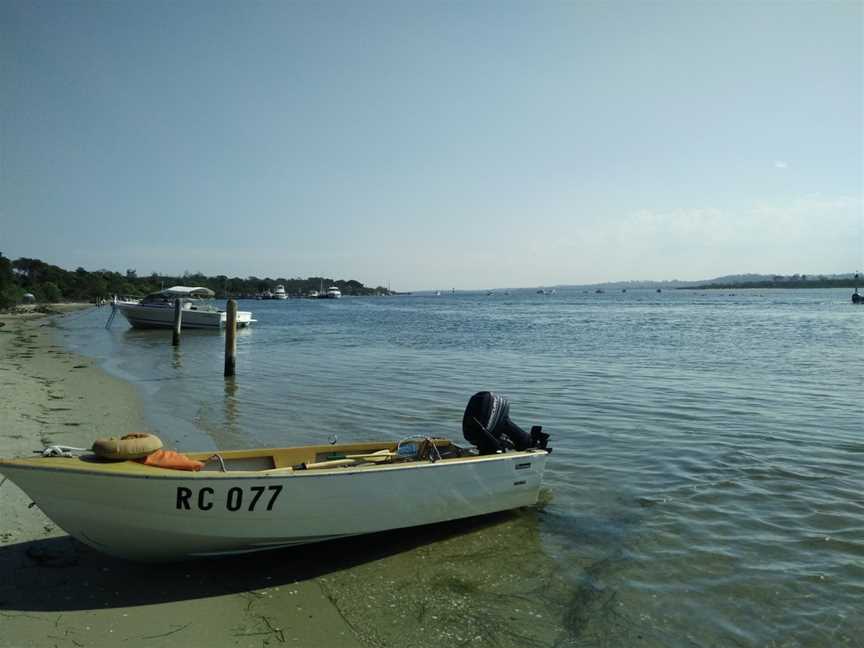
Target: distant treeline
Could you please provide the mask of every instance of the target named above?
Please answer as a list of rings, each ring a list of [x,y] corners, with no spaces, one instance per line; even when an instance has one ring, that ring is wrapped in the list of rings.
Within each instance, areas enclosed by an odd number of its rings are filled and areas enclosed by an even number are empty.
[[[797,289],[839,288],[852,288],[858,285],[855,278],[809,278],[803,276],[798,278],[778,279],[760,281],[724,283],[716,283],[687,287],[691,289],[709,290],[714,289],[759,289],[774,288]]]
[[[333,285],[338,286],[343,295],[366,295],[389,292],[387,288],[381,287],[370,288],[355,280],[336,280],[324,277],[296,278],[230,278],[224,275],[209,277],[199,273],[186,273],[182,276],[168,276],[155,273],[140,278],[135,269],[127,269],[125,274],[107,270],[88,271],[80,267],[72,272],[37,259],[21,258],[12,261],[0,254],[0,308],[7,308],[21,302],[26,293],[31,293],[39,302],[78,301],[92,301],[114,295],[127,296],[140,296],[176,285],[209,287],[220,298],[251,298],[282,285],[289,296],[301,296]]]

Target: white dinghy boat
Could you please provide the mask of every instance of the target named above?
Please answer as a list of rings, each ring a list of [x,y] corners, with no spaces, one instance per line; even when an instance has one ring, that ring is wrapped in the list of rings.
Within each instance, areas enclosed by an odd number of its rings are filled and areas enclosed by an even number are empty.
[[[416,438],[401,440],[183,454],[160,451],[161,442],[151,435],[131,435],[143,438],[98,440],[91,454],[0,460],[0,471],[19,486],[46,515],[75,538],[107,554],[141,561],[167,561],[259,551],[393,529],[417,526],[535,505],[548,455],[548,436],[536,425],[528,435],[508,418],[509,401],[494,393],[480,392],[470,400],[463,419],[463,435],[474,447],[459,446],[446,439]],[[161,465],[152,457],[174,455],[180,461]],[[138,459],[111,459],[134,454]]]

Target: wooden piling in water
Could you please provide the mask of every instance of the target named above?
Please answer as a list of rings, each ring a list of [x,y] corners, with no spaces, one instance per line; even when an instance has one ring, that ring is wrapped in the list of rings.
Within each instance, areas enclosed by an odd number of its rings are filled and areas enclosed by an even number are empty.
[[[226,333],[225,338],[225,353],[224,376],[230,377],[235,375],[236,359],[235,360],[236,350],[236,340],[237,304],[234,299],[229,299],[227,303]]]
[[[182,321],[182,307],[180,298],[176,298],[174,304],[174,316],[173,327],[172,346],[179,346],[180,340]]]

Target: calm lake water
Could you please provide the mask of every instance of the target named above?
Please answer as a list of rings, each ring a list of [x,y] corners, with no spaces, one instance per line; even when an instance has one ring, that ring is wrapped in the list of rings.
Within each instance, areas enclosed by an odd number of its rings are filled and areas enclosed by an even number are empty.
[[[95,309],[59,320],[68,347],[99,360],[108,371],[139,385],[153,429],[170,445],[187,450],[317,442],[430,434],[461,439],[461,413],[475,391],[496,390],[511,398],[511,417],[524,428],[540,423],[552,437],[543,508],[416,532],[409,543],[380,536],[377,550],[320,579],[323,588],[360,635],[374,645],[412,646],[863,646],[864,635],[864,307],[849,304],[850,290],[636,291],[597,294],[563,290],[552,296],[525,292],[431,296],[240,302],[259,322],[238,334],[237,378],[227,383],[222,377],[224,338],[221,333],[185,332],[179,350],[170,346],[171,331],[133,331],[119,315],[107,332],[108,309]]]

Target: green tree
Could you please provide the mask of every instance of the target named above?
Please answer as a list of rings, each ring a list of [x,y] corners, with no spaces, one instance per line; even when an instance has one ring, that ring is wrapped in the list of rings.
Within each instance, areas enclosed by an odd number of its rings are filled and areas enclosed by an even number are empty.
[[[97,297],[108,298],[108,285],[104,278],[102,278],[98,273],[92,273],[85,285],[83,297],[89,300]]]
[[[22,292],[16,283],[12,262],[0,253],[0,308],[7,308],[15,304],[20,298]]]
[[[41,284],[39,292],[40,292],[45,300],[50,303],[55,303],[59,301],[62,295],[58,286],[52,282],[46,282]]]

